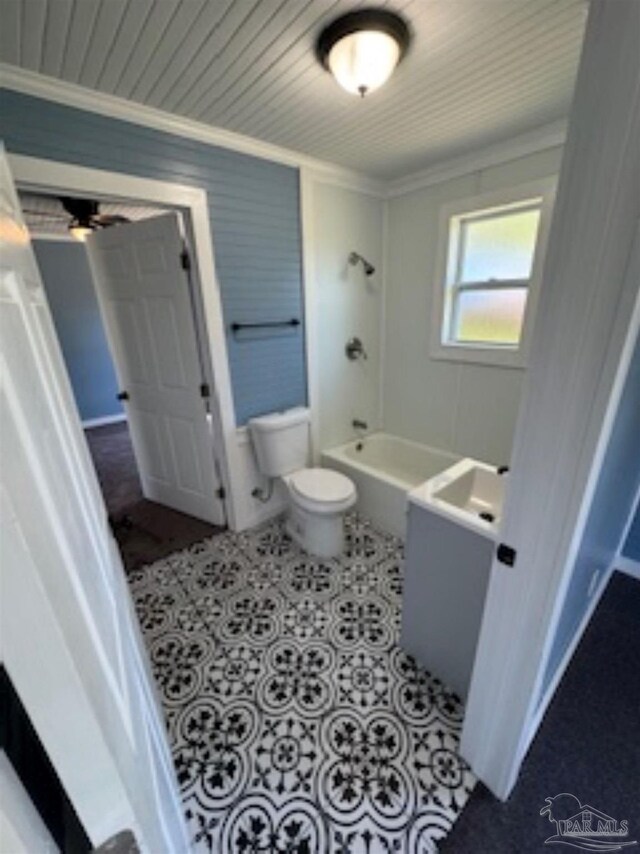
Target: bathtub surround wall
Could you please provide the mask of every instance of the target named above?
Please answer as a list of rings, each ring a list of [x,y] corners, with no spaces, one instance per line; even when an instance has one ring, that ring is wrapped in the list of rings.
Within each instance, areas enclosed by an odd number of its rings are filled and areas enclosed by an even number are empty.
[[[352,425],[353,419],[364,420],[371,431],[381,427],[380,389],[383,335],[385,266],[384,251],[384,200],[373,195],[328,183],[317,176],[309,175],[305,177],[306,206],[310,229],[305,238],[308,258],[306,277],[307,299],[312,301],[311,313],[315,327],[312,331],[316,352],[309,369],[317,374],[310,379],[317,393],[314,409],[316,417],[315,436],[317,448],[323,449],[344,443],[356,435]],[[345,344],[355,336],[361,339],[367,358],[349,361],[345,353]],[[362,254],[376,269],[370,277],[366,275],[362,264],[351,265],[348,259],[352,250]]]
[[[431,317],[440,211],[445,204],[482,193],[518,185],[536,179],[557,176],[563,148],[557,146],[552,148],[404,194],[388,201],[388,222],[383,385],[383,419],[386,432],[457,454],[496,464],[509,462],[524,372],[520,369],[448,361],[432,358],[430,354]]]
[[[83,422],[121,417],[124,409],[116,396],[119,390],[114,368],[105,333],[84,245],[70,240],[48,240],[34,240],[33,245],[66,364],[79,413]]]

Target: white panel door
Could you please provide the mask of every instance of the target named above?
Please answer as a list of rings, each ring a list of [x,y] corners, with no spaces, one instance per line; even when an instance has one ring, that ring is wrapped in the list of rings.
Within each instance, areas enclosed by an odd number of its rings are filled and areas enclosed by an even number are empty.
[[[221,499],[217,495],[219,483],[215,467],[212,425],[201,390],[203,373],[196,335],[189,278],[182,265],[182,241],[177,213],[170,213],[150,219],[109,228],[95,233],[87,238],[87,248],[100,305],[122,392],[128,395],[124,402],[145,498],[216,524],[224,524],[224,512]]]
[[[80,423],[37,266],[3,150],[0,145],[0,584],[0,656],[41,740],[94,845],[127,826],[134,830],[144,852],[185,851],[188,846],[165,734],[124,573]]]

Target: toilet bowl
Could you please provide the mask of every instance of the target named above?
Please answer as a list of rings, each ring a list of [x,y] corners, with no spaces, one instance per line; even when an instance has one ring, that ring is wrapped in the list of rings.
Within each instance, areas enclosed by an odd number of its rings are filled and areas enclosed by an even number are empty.
[[[355,484],[343,474],[327,469],[307,467],[310,451],[309,424],[309,409],[298,407],[287,411],[250,419],[248,426],[260,473],[270,478],[280,478],[285,485],[288,499],[287,528],[290,534],[307,553],[326,558],[338,556],[344,549],[343,517],[346,511],[356,503],[357,495]]]
[[[355,485],[348,477],[332,470],[319,468],[304,468],[281,478],[286,485],[289,501],[289,509],[287,521],[287,530],[305,551],[316,556],[328,558],[340,555],[344,548],[344,513],[355,504],[357,497]]]

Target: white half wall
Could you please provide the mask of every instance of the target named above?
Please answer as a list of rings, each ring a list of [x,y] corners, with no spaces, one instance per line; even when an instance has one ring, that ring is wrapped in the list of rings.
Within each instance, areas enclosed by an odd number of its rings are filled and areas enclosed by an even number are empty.
[[[286,495],[284,485],[278,481],[274,481],[272,494],[268,501],[262,501],[251,494],[255,488],[266,491],[269,485],[268,479],[261,475],[258,469],[248,429],[244,427],[237,429],[236,434],[237,447],[235,476],[236,480],[236,516],[237,522],[235,530],[240,531],[256,526],[284,511],[287,505]]]
[[[433,185],[407,192],[388,201],[388,220],[383,384],[383,417],[385,432],[498,465],[509,461],[524,372],[520,369],[437,360],[430,357],[431,318],[440,208],[452,201],[558,174],[563,147],[557,146],[545,150]]]
[[[381,426],[380,392],[383,336],[385,262],[384,255],[385,203],[381,198],[330,183],[318,176],[308,173],[305,177],[303,206],[305,213],[305,290],[308,307],[308,317],[313,328],[309,330],[310,397],[313,412],[316,451],[342,443],[355,436],[351,423],[354,418],[366,421],[371,431]],[[345,354],[345,345],[354,335],[361,339],[367,354],[367,360],[349,361]],[[362,264],[350,265],[347,260],[351,251],[360,253],[377,268],[372,276],[366,277]]]

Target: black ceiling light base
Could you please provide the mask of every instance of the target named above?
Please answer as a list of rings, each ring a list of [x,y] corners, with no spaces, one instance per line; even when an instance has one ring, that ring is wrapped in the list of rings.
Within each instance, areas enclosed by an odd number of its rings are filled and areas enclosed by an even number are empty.
[[[411,35],[407,23],[397,14],[383,9],[367,8],[351,12],[337,18],[324,28],[318,38],[316,45],[316,55],[319,62],[326,70],[330,70],[328,62],[329,53],[336,43],[342,39],[357,32],[373,30],[384,33],[392,37],[398,44],[400,51],[399,62],[405,56],[411,40]]]

